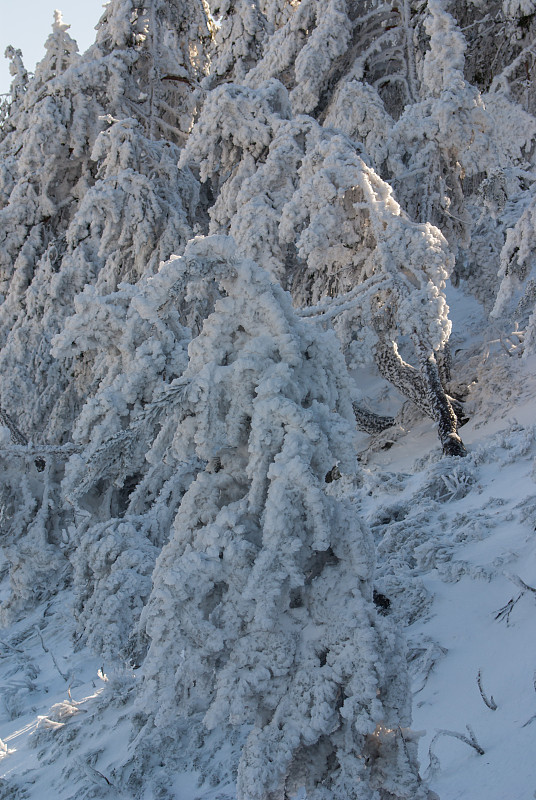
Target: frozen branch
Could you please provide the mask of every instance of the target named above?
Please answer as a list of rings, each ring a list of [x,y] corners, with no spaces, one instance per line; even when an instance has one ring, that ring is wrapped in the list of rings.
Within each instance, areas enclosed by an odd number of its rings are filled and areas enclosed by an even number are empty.
[[[356,403],[352,404],[358,430],[371,434],[382,432],[384,430],[395,425],[395,419],[392,417],[378,415],[361,407]]]
[[[458,739],[474,749],[479,755],[484,755],[485,753],[484,749],[479,744],[473,730],[468,724],[466,728],[468,732],[468,736],[458,732],[442,729],[437,731],[430,744],[429,753],[430,754],[434,743],[442,736],[449,736]]]
[[[0,422],[9,429],[12,442],[18,445],[25,445],[29,442],[18,428],[11,416],[0,407]]]

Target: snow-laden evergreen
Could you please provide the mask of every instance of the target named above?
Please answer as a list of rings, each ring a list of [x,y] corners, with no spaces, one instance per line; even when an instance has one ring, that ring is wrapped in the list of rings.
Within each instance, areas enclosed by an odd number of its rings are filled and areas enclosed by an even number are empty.
[[[407,693],[398,643],[372,606],[373,548],[355,508],[327,482],[335,467],[347,483],[356,479],[351,402],[344,363],[333,334],[321,333],[295,317],[289,297],[253,262],[240,259],[225,236],[192,242],[184,256],[195,282],[217,280],[224,295],[190,346],[184,400],[192,415],[182,426],[182,453],[194,452],[206,465],[186,492],[174,522],[171,537],[158,559],[153,576],[153,590],[141,617],[149,642],[142,692],[148,714],[155,714],[155,726],[173,726],[185,718],[220,732],[230,725],[250,729],[238,765],[238,798],[276,798],[305,786],[310,798],[331,796],[369,797],[385,772],[393,798],[422,796],[401,736],[385,733],[409,722],[400,704]],[[330,609],[334,599],[341,615],[332,620]]]
[[[74,311],[74,298],[87,285],[98,285],[100,292],[114,291],[121,280],[136,281],[144,274],[154,272],[160,262],[181,251],[191,234],[197,201],[197,184],[190,172],[177,170],[178,152],[172,141],[150,138],[158,110],[143,103],[134,117],[117,119],[114,114],[132,113],[131,93],[142,81],[137,62],[147,65],[142,43],[118,35],[115,5],[111,4],[101,21],[95,46],[75,61],[75,49],[59,16],[47,44],[48,50],[23,98],[30,111],[19,119],[17,132],[9,146],[21,149],[16,163],[20,174],[10,193],[8,205],[0,211],[5,218],[6,232],[2,253],[6,263],[5,300],[0,309],[0,364],[5,377],[1,391],[1,404],[17,418],[20,426],[30,436],[42,442],[58,443],[69,436],[74,417],[91,387],[91,379],[80,385],[80,365],[69,371],[51,357],[52,336],[60,332],[67,316]],[[161,69],[166,50],[161,42],[155,57],[154,69]],[[173,24],[159,8],[158,23]],[[64,59],[57,64],[57,49],[63,49]],[[22,214],[27,224],[16,222]]]

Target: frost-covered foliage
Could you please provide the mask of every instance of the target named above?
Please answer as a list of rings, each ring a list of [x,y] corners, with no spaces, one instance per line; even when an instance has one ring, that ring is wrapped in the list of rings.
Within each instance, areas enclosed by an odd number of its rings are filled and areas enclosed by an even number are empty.
[[[97,137],[91,156],[92,162],[97,165],[96,180],[81,202],[66,236],[69,253],[66,260],[76,262],[80,272],[82,259],[87,262],[85,273],[90,282],[93,274],[97,275],[97,287],[102,290],[113,291],[122,280],[136,281],[143,275],[155,272],[159,263],[180,250],[193,233],[189,222],[194,219],[197,202],[197,183],[188,171],[179,171],[176,166],[180,150],[169,143],[162,145],[145,137],[141,131],[139,123],[132,119],[116,121],[109,119],[110,126]]]
[[[306,786],[309,798],[373,796],[375,786],[388,786],[392,797],[421,797],[411,758],[394,730],[408,721],[403,711],[404,675],[395,670],[397,642],[381,624],[371,603],[373,551],[356,509],[326,483],[326,476],[336,464],[347,482],[355,477],[350,399],[344,363],[332,334],[317,331],[294,316],[290,299],[254,262],[240,259],[226,237],[194,241],[184,255],[194,283],[217,280],[223,295],[189,349],[185,401],[193,414],[183,425],[184,452],[194,451],[206,465],[186,492],[174,522],[171,538],[158,559],[153,576],[153,590],[141,618],[150,643],[143,669],[145,705],[158,727],[176,724],[176,717],[221,730],[230,725],[250,729],[238,764],[238,797],[269,798]],[[328,610],[335,599],[340,612],[335,620]]]
[[[196,104],[194,89],[207,70],[207,59],[205,48],[210,38],[210,29],[203,0],[192,2],[185,0],[151,0],[140,7],[134,0],[110,0],[98,24],[96,42],[86,55],[89,64],[100,71],[105,98],[106,112],[117,118],[133,117],[143,124],[147,136],[152,139],[159,138],[174,142],[181,141],[190,128]]]
[[[258,63],[246,76],[246,84],[255,88],[271,78],[279,78],[290,92],[290,99],[294,113],[312,113],[318,105],[326,77],[334,61],[344,53],[348,46],[352,28],[345,0],[329,0],[325,3],[318,0],[302,0],[286,23],[276,30],[265,46],[263,56]]]
[[[464,58],[466,42],[454,19],[446,10],[446,3],[441,0],[431,0],[428,4],[428,14],[425,21],[425,29],[429,39],[429,47],[422,62],[420,87],[421,101],[407,106],[393,130],[390,163],[397,191],[403,205],[413,218],[420,221],[428,220],[440,226],[454,248],[469,245],[471,218],[465,206],[462,181],[501,163],[491,135],[493,123],[486,113],[479,92],[464,79]]]
[[[119,653],[135,658],[136,644],[133,636],[138,618],[151,587],[150,577],[156,557],[167,538],[178,503],[198,467],[196,458],[187,459],[180,443],[179,429],[187,412],[183,404],[184,384],[181,377],[186,367],[190,332],[181,323],[179,286],[185,286],[183,259],[176,258],[161,266],[158,274],[146,276],[135,285],[123,283],[116,292],[100,296],[95,287],[88,286],[75,302],[75,314],[67,320],[63,332],[55,339],[53,355],[79,373],[74,386],[85,388],[86,398],[71,434],[79,450],[67,463],[62,491],[69,505],[75,508],[79,521],[70,542],[69,553],[74,572],[77,617],[81,630],[94,649],[116,658]]]
[[[226,86],[212,93],[182,156],[183,163],[199,163],[202,181],[210,180],[219,193],[211,212],[211,232],[230,231],[243,251],[259,259],[290,287],[299,305],[310,305],[326,296],[338,297],[337,304],[351,304],[352,298],[344,295],[352,290],[367,293],[369,279],[373,296],[382,289],[390,293],[390,306],[404,335],[426,322],[423,313],[429,300],[431,327],[421,334],[435,350],[444,346],[450,330],[442,291],[451,263],[441,234],[430,226],[414,225],[395,202],[390,188],[369,166],[361,148],[334,131],[324,129],[308,117],[291,118],[285,89],[273,80],[257,91]],[[375,304],[369,301],[355,309],[364,321],[354,326],[356,335],[370,323]],[[398,302],[412,302],[421,306],[419,315],[398,308]],[[281,276],[286,251],[297,255]],[[237,117],[242,120],[238,128],[232,124]],[[217,180],[222,173],[226,179],[223,184]]]
[[[433,225],[412,223],[394,199],[390,186],[370,167],[360,146],[336,131],[322,127],[309,117],[292,118],[286,90],[274,79],[255,91],[232,85],[218,88],[210,95],[183,154],[182,163],[200,163],[202,181],[208,181],[217,192],[217,199],[210,211],[212,232],[231,232],[243,253],[262,261],[290,290],[299,305],[319,304],[302,312],[311,319],[337,319],[337,330],[354,364],[375,360],[384,376],[405,394],[429,396],[428,412],[439,421],[442,446],[460,448],[455,419],[438,377],[434,353],[445,348],[451,329],[443,290],[452,265],[444,238]],[[404,336],[413,345],[417,369],[412,372],[398,368],[397,341]],[[412,392],[410,384],[422,372],[419,388]],[[385,362],[390,351],[393,355],[389,365]]]
[[[8,575],[9,587],[0,606],[0,619],[3,625],[17,619],[21,612],[50,597],[60,588],[67,573],[68,564],[62,550],[62,521],[59,480],[61,465],[53,455],[47,455],[45,461],[41,456],[35,457],[30,448],[21,445],[9,447],[9,437],[0,440],[0,466],[2,473],[0,492],[0,522],[1,572]],[[0,435],[7,429],[0,428]]]
[[[248,72],[257,62],[261,56],[263,43],[269,31],[268,21],[261,11],[259,1],[244,0],[226,1],[218,3],[211,3],[211,12],[219,22],[214,39],[214,58],[207,83],[211,85],[215,82],[229,81],[242,82]]]
[[[17,162],[18,176],[11,189],[8,205],[0,211],[4,219],[5,300],[0,308],[1,368],[7,379],[2,382],[2,405],[13,410],[23,397],[23,409],[18,413],[21,426],[41,440],[57,442],[68,436],[74,416],[91,387],[93,378],[80,383],[80,366],[67,373],[50,355],[51,341],[73,309],[74,298],[87,285],[97,284],[99,294],[115,290],[121,280],[136,281],[144,274],[155,272],[159,262],[180,251],[191,234],[197,201],[197,183],[188,170],[177,170],[178,149],[172,142],[151,138],[151,125],[141,111],[136,118],[116,119],[104,110],[123,111],[102,90],[108,85],[103,78],[119,67],[134,80],[135,69],[125,50],[98,50],[103,36],[103,25],[117,34],[119,11],[112,3],[108,10],[115,22],[103,20],[97,44],[79,59],[59,15],[47,44],[47,53],[25,95],[28,111],[21,119],[10,148],[21,142]],[[164,33],[156,52],[159,65],[165,58]],[[156,16],[162,26],[166,20],[161,8]],[[57,61],[60,49],[64,60]]]

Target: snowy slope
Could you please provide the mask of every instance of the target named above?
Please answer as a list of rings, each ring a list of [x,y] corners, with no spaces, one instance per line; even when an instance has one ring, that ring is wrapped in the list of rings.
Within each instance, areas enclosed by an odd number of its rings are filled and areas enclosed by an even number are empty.
[[[390,612],[407,623],[408,652],[414,679],[414,729],[424,731],[420,744],[421,771],[443,800],[470,798],[477,800],[527,800],[536,796],[536,651],[535,624],[536,602],[536,451],[534,413],[536,406],[535,363],[508,356],[497,343],[487,344],[493,335],[483,321],[476,305],[456,292],[453,344],[459,350],[454,372],[472,386],[466,403],[472,420],[460,431],[470,454],[459,461],[440,458],[431,423],[422,422],[387,450],[379,449],[367,462],[368,519],[376,533],[379,553],[378,585],[391,600]],[[451,733],[470,738],[469,725],[483,754]],[[482,353],[491,352],[485,363]]]

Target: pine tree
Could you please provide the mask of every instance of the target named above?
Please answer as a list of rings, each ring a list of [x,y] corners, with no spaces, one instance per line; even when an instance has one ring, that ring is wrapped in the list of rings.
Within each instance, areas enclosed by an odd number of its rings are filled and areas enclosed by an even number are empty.
[[[158,728],[189,722],[188,740],[204,725],[223,733],[230,725],[249,732],[239,755],[238,798],[282,798],[305,785],[309,798],[372,797],[382,782],[390,798],[425,797],[411,757],[394,730],[408,721],[399,704],[406,691],[403,667],[397,678],[383,658],[393,644],[372,606],[373,546],[355,508],[325,480],[336,464],[348,487],[357,472],[352,446],[352,413],[345,364],[333,334],[320,331],[295,317],[290,298],[253,262],[239,258],[227,237],[211,237],[191,243],[184,256],[194,283],[216,280],[223,295],[189,347],[185,402],[194,414],[183,432],[183,452],[194,450],[206,465],[184,495],[168,542],[158,559],[153,578],[154,587],[141,619],[151,644],[144,665],[144,701]],[[334,602],[341,612],[337,620],[330,612]]]
[[[164,87],[166,74],[188,72],[188,91],[193,72],[202,69],[202,55],[193,59],[195,24],[201,25],[203,9],[188,9],[185,4],[152,4],[145,16],[130,3],[113,2],[108,5],[97,31],[97,43],[81,58],[58,14],[46,53],[25,96],[29,110],[17,133],[23,149],[17,161],[20,176],[3,211],[6,235],[3,255],[9,280],[0,312],[1,334],[0,369],[10,377],[3,382],[1,393],[3,407],[12,409],[25,397],[18,424],[32,437],[56,443],[69,437],[70,427],[91,384],[83,383],[80,369],[69,372],[50,356],[51,342],[73,310],[74,297],[88,284],[98,283],[99,291],[114,291],[121,279],[134,281],[182,248],[191,234],[197,196],[196,181],[188,171],[177,171],[178,151],[172,141],[159,138],[165,125],[174,127],[173,140],[182,136],[177,114],[172,125],[162,104],[170,95],[168,89],[158,88],[158,98],[148,99],[148,84]],[[177,62],[174,28],[183,12],[183,60],[190,59],[181,67]],[[24,217],[25,225],[16,224],[19,216]]]
[[[13,129],[19,108],[19,104],[26,90],[29,80],[29,76],[22,59],[22,51],[11,46],[7,46],[5,53],[5,57],[11,61],[9,69],[13,79],[10,86],[9,94],[1,96],[0,105],[0,144]],[[0,169],[4,172],[7,165],[3,162],[8,158],[9,149],[3,143],[1,147],[2,159],[0,165]]]
[[[132,42],[130,48],[101,51],[98,43],[81,58],[58,13],[44,56],[18,105],[23,107],[13,119],[13,133],[1,144],[17,155],[7,203],[0,212],[4,225],[2,259],[5,300],[0,306],[0,367],[3,377],[0,389],[2,407],[11,415],[26,438],[48,446],[44,481],[31,482],[31,493],[21,487],[21,498],[4,506],[6,522],[18,542],[23,568],[18,573],[29,578],[28,587],[12,579],[14,590],[11,605],[31,599],[30,583],[47,582],[47,562],[50,566],[49,591],[54,591],[54,559],[48,551],[51,546],[64,565],[58,524],[67,529],[73,517],[69,504],[51,518],[48,511],[56,506],[65,457],[55,458],[49,448],[71,440],[74,421],[91,394],[99,388],[98,366],[103,354],[89,349],[57,360],[51,353],[52,341],[75,310],[75,299],[85,286],[97,286],[95,298],[114,291],[122,279],[137,280],[156,271],[159,263],[181,249],[191,234],[198,186],[190,172],[177,170],[178,148],[170,141],[149,138],[151,126],[146,103],[137,119],[104,118],[108,101],[115,112],[125,112],[119,103],[121,79],[131,89],[137,78],[128,83],[129,67],[147,61]],[[46,544],[38,545],[47,557],[34,559],[35,548],[23,547],[22,540],[35,530],[33,509],[41,509],[41,497],[47,498],[38,515]],[[116,13],[110,31],[117,33],[120,8],[108,7]],[[157,49],[160,65],[167,49],[161,41]],[[31,451],[21,462],[34,461]],[[103,348],[108,358],[111,341]],[[45,577],[36,577],[42,567]]]

